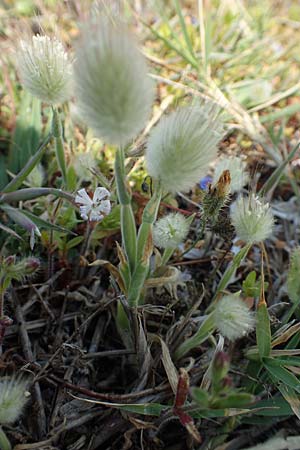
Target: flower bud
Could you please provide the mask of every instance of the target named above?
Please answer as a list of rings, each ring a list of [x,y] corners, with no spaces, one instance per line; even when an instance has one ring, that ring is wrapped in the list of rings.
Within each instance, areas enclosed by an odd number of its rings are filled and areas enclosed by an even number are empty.
[[[23,380],[18,379],[13,377],[14,378],[6,379],[7,378],[0,379],[0,424],[11,424],[15,422],[21,414],[24,407],[28,399],[26,396],[26,389],[27,383]]]
[[[204,217],[213,221],[218,215],[220,211],[225,205],[229,197],[231,178],[229,170],[224,170],[217,181],[214,185],[209,185],[209,187],[203,198],[202,204],[203,208]]]
[[[1,265],[1,272],[4,277],[8,277],[10,280],[14,280],[18,281],[22,280],[26,276],[31,275],[37,271],[40,266],[40,262],[39,259],[32,257],[28,257],[17,261],[14,259],[12,263],[10,258],[9,262],[7,257]],[[11,258],[13,257],[8,257]]]
[[[274,219],[268,203],[264,203],[264,201],[253,193],[252,193],[247,197],[242,197],[238,198],[231,208],[231,219],[236,231],[238,238],[250,244],[257,242],[256,243],[263,241],[271,236],[273,231]]]
[[[244,186],[248,183],[249,179],[249,174],[245,171],[246,164],[241,158],[234,156],[235,157],[224,158],[220,159],[215,168],[213,180],[213,184],[217,183],[218,180],[222,173],[227,169],[230,173],[231,182],[230,185],[230,192],[232,193],[236,192],[241,191]]]
[[[153,231],[153,241],[155,246],[162,248],[176,248],[180,244],[184,242],[187,236],[189,229],[189,222],[182,214],[178,213],[171,213],[161,218],[154,224]]]
[[[40,266],[40,262],[39,259],[33,257],[29,257],[24,260],[24,271],[25,275],[29,275],[32,274],[38,270]]]
[[[215,356],[213,362],[211,372],[212,384],[215,391],[219,390],[221,386],[221,381],[226,377],[230,367],[230,360],[229,356],[225,353],[221,351],[218,351]]]
[[[20,46],[17,56],[21,80],[25,88],[34,96],[47,103],[52,105],[62,103],[70,98],[71,94],[72,76],[72,68],[62,44],[55,38],[37,35],[33,36],[31,40],[21,41]]]
[[[217,327],[222,335],[232,341],[236,340],[246,335],[254,328],[255,322],[253,314],[249,309],[247,305],[243,302],[241,298],[236,295],[231,294],[223,297],[217,304],[214,312],[215,322]]]
[[[76,49],[76,59],[74,67],[75,89],[78,101],[79,112],[83,120],[94,130],[95,134],[109,144],[124,145],[131,141],[145,125],[147,119],[150,114],[153,97],[153,84],[147,73],[148,69],[145,59],[142,55],[135,41],[123,24],[118,23],[117,27],[106,18],[97,17],[97,23],[94,19],[83,29],[82,38]]]
[[[205,103],[196,107],[184,107],[177,110],[161,120],[157,126],[151,131],[148,142],[145,157],[149,174],[155,179],[159,180],[164,190],[174,193],[178,191],[186,191],[193,187],[206,173],[209,163],[213,161],[217,154],[217,146],[222,137],[223,129],[222,125],[217,116],[218,112],[215,105],[211,103]]]

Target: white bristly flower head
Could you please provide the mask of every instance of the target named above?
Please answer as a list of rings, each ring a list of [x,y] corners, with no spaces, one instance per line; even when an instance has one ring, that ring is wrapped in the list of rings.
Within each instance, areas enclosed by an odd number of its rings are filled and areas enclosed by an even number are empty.
[[[236,192],[241,191],[244,186],[248,183],[249,179],[249,175],[246,171],[246,163],[240,158],[236,156],[232,156],[234,157],[223,158],[219,160],[215,168],[215,170],[212,183],[214,184],[218,181],[224,170],[229,170],[231,179],[230,188],[230,192],[232,193]]]
[[[95,191],[92,200],[84,189],[79,190],[75,198],[75,202],[80,205],[80,214],[82,219],[92,221],[100,221],[111,212],[110,193],[106,188],[101,187],[97,187]]]
[[[149,175],[160,182],[164,190],[174,193],[178,191],[186,191],[193,187],[206,173],[208,166],[215,158],[217,154],[217,146],[222,136],[223,128],[218,115],[218,111],[213,103],[204,103],[199,106],[194,106],[182,107],[161,120],[159,124],[152,130],[149,137],[145,156]]]
[[[226,295],[217,304],[214,313],[216,326],[222,335],[232,341],[236,340],[245,336],[255,327],[255,319],[253,314],[241,298],[236,295]]]
[[[180,244],[184,242],[187,236],[189,229],[189,223],[183,215],[179,213],[170,213],[164,217],[160,218],[155,224],[153,228],[153,241],[155,246],[162,248],[176,248]]]
[[[28,399],[26,396],[26,389],[27,383],[19,379],[13,377],[8,379],[0,379],[0,424],[2,425],[11,424],[15,422],[21,414],[24,407]]]
[[[231,221],[235,228],[238,238],[248,243],[258,243],[263,241],[272,235],[274,222],[274,218],[268,203],[264,203],[263,199],[252,193],[247,197],[241,197],[236,200],[231,207]]]
[[[21,80],[25,88],[35,97],[51,105],[63,103],[71,97],[72,89],[72,66],[68,59],[68,56],[62,44],[56,38],[52,38],[45,36],[36,35],[29,40],[24,40],[20,42],[20,47],[17,56]]]
[[[115,25],[106,18],[98,17],[97,22],[93,19],[83,31],[81,40],[77,46],[76,53],[76,59],[74,67],[75,89],[80,115],[87,125],[92,128],[96,135],[109,144],[120,145],[125,145],[136,137],[138,133],[145,125],[150,113],[154,94],[153,83],[149,76],[146,62],[135,41],[123,24],[118,23]]]

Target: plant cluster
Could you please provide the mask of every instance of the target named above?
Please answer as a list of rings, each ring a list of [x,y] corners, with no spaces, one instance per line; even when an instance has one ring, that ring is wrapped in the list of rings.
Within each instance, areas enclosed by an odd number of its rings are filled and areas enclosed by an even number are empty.
[[[239,410],[241,414],[257,407],[256,386],[235,387],[230,373],[231,362],[223,347],[233,349],[237,341],[252,336],[252,347],[242,350],[253,371],[258,370],[275,385],[294,411],[296,405],[291,401],[299,391],[299,380],[290,368],[289,359],[274,350],[275,346],[289,340],[295,333],[286,324],[299,305],[300,291],[298,274],[300,266],[299,247],[291,255],[287,289],[294,306],[285,321],[282,337],[271,334],[271,319],[265,296],[268,286],[265,277],[266,256],[265,241],[273,238],[275,225],[274,215],[266,198],[284,170],[286,162],[278,167],[277,176],[256,192],[245,189],[250,180],[245,161],[239,157],[221,158],[217,161],[219,145],[228,129],[224,112],[212,96],[204,101],[187,101],[162,117],[157,124],[143,134],[144,142],[145,180],[150,179],[151,183],[138,214],[130,174],[140,154],[136,144],[151,115],[156,93],[149,67],[133,35],[122,21],[96,9],[82,27],[71,58],[59,39],[44,35],[37,35],[20,42],[16,60],[22,86],[34,97],[50,107],[51,125],[43,142],[22,168],[3,188],[0,195],[1,228],[11,240],[22,241],[23,248],[29,249],[24,242],[24,231],[29,238],[30,253],[42,242],[51,254],[53,242],[43,230],[50,230],[63,259],[67,265],[69,251],[82,244],[82,264],[109,270],[111,285],[119,300],[114,311],[115,328],[126,350],[130,353],[133,370],[138,372],[140,360],[150,354],[149,341],[159,342],[162,348],[162,359],[175,399],[173,410],[169,404],[154,404],[152,410],[162,414],[169,408],[196,441],[201,442],[201,438],[194,421],[218,412],[222,417]],[[160,335],[147,334],[147,303],[151,303],[152,289],[165,288],[176,298],[178,286],[185,284],[179,261],[212,236],[221,237],[235,251],[223,273],[216,269],[205,311],[200,314],[197,305],[190,316],[173,324],[166,336],[168,347]],[[105,174],[96,170],[88,170],[89,184],[84,183],[86,176],[76,173],[82,164],[73,167],[67,154],[68,101],[73,101],[82,129],[87,126],[113,158],[113,172]],[[0,345],[12,321],[5,313],[6,299],[17,284],[37,273],[42,260],[31,255],[25,257],[10,253],[8,244],[0,261]],[[0,379],[0,425],[11,424],[19,418],[27,400],[25,393],[28,383],[14,377]],[[177,207],[166,213],[165,203],[190,191],[209,173],[212,163],[216,163],[213,179],[200,191],[197,214]],[[200,387],[188,385],[192,379],[182,367],[187,367],[187,361],[200,352],[204,343],[210,343],[214,351]],[[48,187],[25,187],[53,145],[55,156],[51,162],[58,174],[55,182]],[[255,271],[248,273],[238,293],[229,288],[254,247],[261,264],[261,273],[257,280]],[[117,242],[112,258],[87,255],[93,239],[99,243],[102,237],[119,232],[121,237]],[[28,202],[50,197],[56,201],[53,219],[59,215],[63,223],[53,223],[38,210],[34,213],[26,209]],[[4,450],[12,448],[1,427],[0,442]],[[137,405],[127,405],[123,408],[128,412],[141,412]],[[78,261],[77,274],[80,280],[81,268]],[[80,225],[86,232],[77,236]],[[73,233],[72,239],[65,238]]]

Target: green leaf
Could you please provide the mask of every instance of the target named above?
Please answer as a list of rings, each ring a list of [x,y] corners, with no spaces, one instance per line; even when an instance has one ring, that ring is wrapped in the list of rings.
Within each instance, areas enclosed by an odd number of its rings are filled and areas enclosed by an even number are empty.
[[[299,397],[297,394],[294,389],[289,386],[279,383],[278,387],[282,395],[289,404],[291,408],[299,420],[300,418],[300,402]]]
[[[239,251],[234,257],[232,261],[227,268],[222,277],[219,283],[211,304],[209,308],[208,307],[208,311],[211,311],[216,300],[217,300],[218,296],[230,283],[232,278],[236,272],[240,265],[247,255],[251,247],[251,244],[247,244],[239,250]]]
[[[300,144],[299,142],[288,155],[281,165],[280,164],[277,168],[267,180],[260,190],[259,193],[262,197],[266,195],[271,189],[274,189],[279,182],[282,176],[287,165],[294,157],[299,148]]]
[[[0,198],[0,203],[9,203],[29,200],[37,198],[42,196],[53,195],[57,197],[66,199],[70,202],[74,202],[74,197],[70,194],[60,189],[41,187],[37,188],[26,188],[14,191],[14,192],[3,193]]]
[[[130,412],[143,415],[160,416],[163,410],[164,410],[168,407],[166,405],[162,405],[157,403],[146,403],[144,404],[134,404],[122,405],[118,406],[118,409],[124,410]]]
[[[37,227],[40,228],[44,228],[49,230],[58,231],[75,235],[77,234],[71,231],[66,228],[50,223],[43,219],[33,214],[26,210],[22,210],[22,213],[34,222]]]
[[[261,115],[259,118],[260,122],[263,124],[267,122],[273,122],[277,121],[281,119],[287,119],[291,116],[294,115],[300,111],[300,107],[299,103],[294,103],[296,104],[289,105],[283,108],[281,108],[268,114]]]
[[[25,90],[22,94],[22,98],[20,110],[17,119],[15,130],[13,136],[13,143],[10,150],[8,166],[9,170],[15,173],[22,169],[33,154],[35,150],[38,146],[41,138],[42,128],[41,101],[33,97]]]
[[[215,321],[214,313],[210,313],[201,324],[196,333],[191,337],[182,343],[175,352],[174,357],[176,360],[181,358],[187,353],[193,349],[197,347],[207,339],[210,338],[209,337],[216,328]]]
[[[70,240],[66,243],[66,249],[69,250],[74,247],[75,247],[82,242],[85,238],[84,236],[77,236]]]
[[[5,154],[0,153],[0,191],[2,190],[7,183],[8,182],[7,167],[7,159]]]
[[[290,372],[290,371],[276,363],[276,359],[275,361],[274,358],[263,358],[263,364],[266,369],[271,377],[274,383],[278,384],[278,382],[283,383],[300,393],[300,382],[297,377]]]
[[[195,387],[191,389],[191,393],[193,400],[201,406],[201,408],[207,408],[209,404],[209,395],[207,391],[201,388]]]
[[[36,152],[26,163],[17,175],[6,185],[2,191],[4,193],[12,192],[18,189],[34,168],[40,161],[48,145],[52,138],[52,135],[48,135]]]
[[[288,294],[290,298],[297,306],[300,302],[300,276],[299,278],[300,270],[300,247],[296,247],[293,251],[290,258],[290,265],[288,273],[287,282],[287,286]]]
[[[156,403],[132,404],[128,404],[114,403],[96,400],[86,399],[88,398],[81,398],[76,396],[72,396],[75,398],[82,401],[89,403],[103,405],[109,407],[118,409],[134,413],[143,415],[160,416],[163,410],[169,408],[169,406]]]
[[[245,407],[245,406],[249,407],[249,404],[253,402],[254,398],[251,394],[245,393],[232,393],[234,394],[230,394],[224,398],[219,398],[214,401],[212,406],[215,408],[221,409],[228,408],[238,408]]]
[[[255,412],[255,415],[262,416],[272,416],[276,417],[283,416],[291,416],[293,413],[289,404],[284,398],[280,397],[273,397],[266,400],[259,401],[250,407],[250,409],[261,408],[260,411]]]
[[[187,28],[182,11],[179,1],[180,0],[173,0],[174,5],[176,10],[176,12],[179,18],[181,29],[183,33],[184,39],[189,52],[194,61],[196,62],[197,60],[195,56],[193,47]]]
[[[261,359],[270,355],[271,349],[271,339],[270,320],[268,311],[267,306],[265,302],[259,302],[257,310],[256,338],[258,347],[259,354]]]

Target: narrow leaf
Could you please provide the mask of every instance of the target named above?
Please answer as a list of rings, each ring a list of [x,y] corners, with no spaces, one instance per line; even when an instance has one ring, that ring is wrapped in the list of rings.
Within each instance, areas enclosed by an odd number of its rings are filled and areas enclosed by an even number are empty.
[[[270,320],[268,311],[266,303],[260,303],[258,304],[257,313],[256,337],[258,348],[259,354],[261,359],[270,355],[271,347],[271,339]]]

